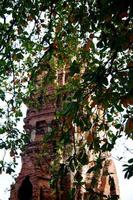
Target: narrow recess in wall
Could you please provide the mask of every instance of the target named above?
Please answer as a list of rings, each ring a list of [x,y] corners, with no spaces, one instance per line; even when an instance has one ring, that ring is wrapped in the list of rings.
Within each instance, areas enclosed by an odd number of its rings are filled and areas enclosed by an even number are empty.
[[[18,199],[21,200],[32,200],[32,185],[30,181],[30,177],[28,176],[26,176],[21,185],[18,192]]]

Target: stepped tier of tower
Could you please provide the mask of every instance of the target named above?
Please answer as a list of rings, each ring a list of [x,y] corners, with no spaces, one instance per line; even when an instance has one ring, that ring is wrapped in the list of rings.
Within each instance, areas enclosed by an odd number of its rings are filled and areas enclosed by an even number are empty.
[[[15,183],[11,187],[11,193],[10,200],[67,200],[69,191],[72,186],[72,175],[73,174],[69,173],[58,181],[58,190],[54,194],[53,189],[50,185],[52,175],[50,169],[50,165],[55,156],[54,149],[54,144],[57,138],[54,138],[52,142],[44,142],[44,135],[49,134],[50,131],[56,127],[57,123],[55,119],[55,114],[58,108],[57,101],[53,98],[49,98],[54,92],[54,87],[49,85],[46,89],[47,91],[47,95],[44,94],[44,98],[43,103],[39,109],[36,108],[36,105],[28,108],[26,117],[24,120],[25,124],[24,127],[26,131],[30,136],[29,143],[26,145],[25,150],[21,155],[22,161],[22,167],[18,177],[17,178]],[[113,195],[119,194],[118,182],[115,167],[113,162],[110,158],[109,154],[104,154],[103,157],[106,157],[106,161],[103,162],[103,166],[98,175],[98,184],[96,184],[95,191],[105,195],[115,194]],[[96,175],[92,173],[86,174],[87,170],[94,166],[93,157],[93,153],[88,152],[88,156],[92,161],[88,165],[84,166],[81,173],[86,184],[85,186],[89,188],[92,182]],[[74,200],[88,200],[88,193],[83,188],[79,188],[79,192]],[[61,72],[58,77],[60,84],[64,84],[64,76]],[[108,181],[112,182],[112,188],[111,188]],[[77,129],[75,132],[77,139],[78,137],[78,133],[76,133]],[[113,174],[111,176],[107,176],[107,173]],[[39,97],[35,96],[34,98],[36,99]]]

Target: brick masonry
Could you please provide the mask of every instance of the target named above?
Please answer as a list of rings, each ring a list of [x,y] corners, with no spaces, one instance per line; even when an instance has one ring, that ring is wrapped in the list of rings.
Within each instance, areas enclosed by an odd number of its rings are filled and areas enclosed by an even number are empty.
[[[56,109],[55,102],[51,100],[45,103],[39,111],[34,108],[29,108],[27,111],[27,115],[24,121],[25,123],[25,129],[27,132],[27,134],[31,134],[31,138],[30,143],[26,146],[25,151],[21,154],[22,162],[22,168],[20,173],[14,185],[11,186],[11,191],[10,200],[67,200],[67,195],[68,191],[71,187],[71,175],[64,177],[63,184],[65,185],[65,189],[54,196],[52,189],[49,184],[51,178],[50,169],[49,165],[54,156],[53,151],[52,144],[43,144],[42,140],[43,138],[43,134],[48,132],[51,128],[51,127],[54,122],[54,117]],[[108,196],[110,193],[115,194],[119,194],[118,180],[117,177],[115,167],[113,162],[108,155],[104,155],[107,159],[106,163],[104,163],[103,170],[100,171],[98,184],[95,189],[95,191],[107,194]],[[113,173],[116,189],[111,191],[108,182],[108,177],[104,174],[107,169],[111,173]],[[88,194],[85,191],[80,189],[80,193],[75,200],[82,199],[80,200],[85,200],[88,198]],[[86,175],[84,179],[88,185],[88,188],[91,183],[91,177]],[[48,89],[49,94],[52,94],[54,88],[50,87]],[[85,172],[87,166],[81,171]],[[41,154],[43,149],[43,155]]]

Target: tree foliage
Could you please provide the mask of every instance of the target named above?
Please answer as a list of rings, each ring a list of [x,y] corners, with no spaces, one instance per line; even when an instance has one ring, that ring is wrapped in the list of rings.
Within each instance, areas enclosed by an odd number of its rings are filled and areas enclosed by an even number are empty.
[[[96,156],[95,165],[88,173],[99,170],[102,165],[99,161],[101,154],[112,150],[117,139],[125,133],[128,138],[133,138],[133,50],[133,6],[131,0],[68,0],[2,0],[0,3],[0,99],[1,103],[0,112],[1,117],[0,132],[0,149],[9,149],[14,159],[17,153],[16,148],[21,148],[23,144],[27,139],[25,134],[20,134],[16,126],[22,114],[21,107],[22,101],[32,107],[33,98],[31,94],[37,94],[43,91],[47,84],[53,84],[56,77],[56,71],[64,68],[69,69],[69,77],[65,85],[58,85],[56,89],[56,96],[62,96],[63,102],[60,110],[57,114],[57,118],[60,122],[60,128],[62,132],[57,148],[61,152],[70,142],[72,136],[73,140],[74,155],[68,156],[67,165],[72,171],[77,171],[74,182],[82,185],[82,178],[78,172],[80,172],[80,168],[88,163],[87,156],[86,147],[94,152]],[[82,133],[81,138],[76,144],[73,131],[74,126],[78,127]],[[126,171],[125,177],[129,179],[132,174],[132,162],[126,165],[125,171]],[[45,75],[39,86],[36,81],[39,74],[45,72]],[[37,105],[42,104],[42,98],[37,100]],[[5,168],[3,161],[1,161],[1,169]],[[104,132],[104,139],[99,135]]]

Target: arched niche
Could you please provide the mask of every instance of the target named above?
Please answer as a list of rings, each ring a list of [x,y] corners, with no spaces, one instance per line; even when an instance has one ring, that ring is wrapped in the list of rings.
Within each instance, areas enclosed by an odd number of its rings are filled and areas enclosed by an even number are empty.
[[[33,195],[32,192],[33,194],[33,190],[32,183],[30,181],[30,177],[28,176],[26,176],[21,185],[18,191],[18,200],[33,200]]]
[[[36,124],[36,133],[39,134],[37,133],[42,134],[49,132],[48,131],[48,125],[46,121],[44,120],[40,120],[42,121],[37,121]]]

